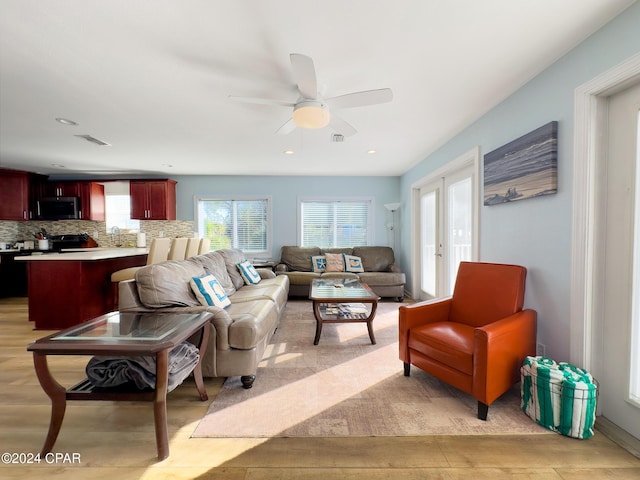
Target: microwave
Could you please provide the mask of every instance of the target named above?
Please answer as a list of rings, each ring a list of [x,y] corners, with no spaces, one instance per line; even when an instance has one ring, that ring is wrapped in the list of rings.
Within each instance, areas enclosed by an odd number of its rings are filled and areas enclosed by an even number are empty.
[[[55,220],[76,219],[80,219],[80,206],[79,197],[44,197],[37,200],[36,218],[40,220]]]

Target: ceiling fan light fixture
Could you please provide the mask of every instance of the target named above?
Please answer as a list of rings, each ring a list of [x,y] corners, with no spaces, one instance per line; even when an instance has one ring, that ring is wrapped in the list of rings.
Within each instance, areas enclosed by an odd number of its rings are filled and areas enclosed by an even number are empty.
[[[327,105],[319,101],[303,101],[295,105],[293,113],[293,119],[295,124],[301,128],[314,129],[322,128],[328,125],[330,120],[330,113],[327,107]]]

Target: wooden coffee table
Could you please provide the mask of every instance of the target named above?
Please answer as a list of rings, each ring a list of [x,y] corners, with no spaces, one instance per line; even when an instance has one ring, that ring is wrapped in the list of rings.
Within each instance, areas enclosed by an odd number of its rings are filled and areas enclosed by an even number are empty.
[[[366,323],[371,343],[376,344],[372,324],[377,308],[379,297],[371,290],[369,286],[357,279],[345,278],[333,278],[329,279],[316,279],[311,282],[310,298],[313,303],[313,309],[316,322],[316,333],[313,345],[318,345],[324,323]],[[348,305],[355,304],[371,304],[370,309],[366,312],[350,313]]]
[[[200,399],[204,401],[208,399],[203,382],[201,364],[206,349],[212,314],[206,312],[193,314],[147,313],[142,314],[113,312],[40,339],[28,346],[27,350],[33,352],[35,370],[42,388],[51,399],[52,409],[49,429],[41,454],[44,455],[52,450],[60,430],[65,412],[67,400],[103,400],[154,401],[155,433],[158,459],[163,460],[169,456],[166,402],[168,382],[168,360],[170,351],[199,331],[202,331],[197,346],[199,350],[199,361],[193,372]],[[47,361],[47,355],[93,355],[123,357],[156,356],[156,384],[154,389],[142,390],[125,390],[121,388],[96,388],[86,379],[69,389],[62,386],[52,376]]]

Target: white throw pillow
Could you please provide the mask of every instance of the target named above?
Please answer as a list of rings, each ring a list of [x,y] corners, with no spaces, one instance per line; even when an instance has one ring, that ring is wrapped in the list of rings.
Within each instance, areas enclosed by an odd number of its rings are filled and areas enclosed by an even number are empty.
[[[261,279],[260,275],[252,264],[249,260],[245,260],[237,264],[240,273],[246,285],[254,285],[259,283]]]
[[[191,288],[201,304],[205,306],[216,306],[224,308],[232,304],[231,303],[219,281],[212,275],[207,275],[202,277],[193,277],[190,283]]]

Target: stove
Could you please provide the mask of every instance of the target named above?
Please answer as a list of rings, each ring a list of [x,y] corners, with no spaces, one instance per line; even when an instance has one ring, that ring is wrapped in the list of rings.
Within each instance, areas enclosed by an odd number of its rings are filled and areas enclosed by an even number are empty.
[[[64,249],[79,248],[85,247],[89,239],[89,235],[85,233],[81,234],[76,234],[54,235],[50,236],[49,241],[51,250],[59,252]]]

